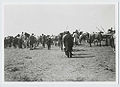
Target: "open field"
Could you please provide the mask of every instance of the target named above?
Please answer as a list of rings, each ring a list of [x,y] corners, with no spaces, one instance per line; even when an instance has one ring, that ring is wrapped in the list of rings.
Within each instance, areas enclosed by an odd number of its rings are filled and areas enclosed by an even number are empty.
[[[85,81],[115,81],[116,77],[116,73],[115,68],[116,64],[115,63],[115,53],[113,52],[111,47],[104,46],[100,47],[96,46],[90,47],[86,45],[80,45],[82,46],[77,46],[73,48],[73,57],[71,58],[67,58],[64,53],[64,52],[61,51],[59,47],[52,46],[51,50],[47,50],[47,48],[38,47],[38,48],[34,50],[24,49],[20,49],[8,48],[3,51],[5,52],[4,59],[4,65],[5,81],[48,81],[80,81],[78,82]]]

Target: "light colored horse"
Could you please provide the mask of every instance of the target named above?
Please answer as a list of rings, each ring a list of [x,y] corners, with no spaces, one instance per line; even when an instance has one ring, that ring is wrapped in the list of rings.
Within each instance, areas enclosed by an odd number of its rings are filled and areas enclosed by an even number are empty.
[[[79,35],[76,33],[74,33],[73,36],[74,39],[73,40],[75,46],[80,44],[79,41]]]

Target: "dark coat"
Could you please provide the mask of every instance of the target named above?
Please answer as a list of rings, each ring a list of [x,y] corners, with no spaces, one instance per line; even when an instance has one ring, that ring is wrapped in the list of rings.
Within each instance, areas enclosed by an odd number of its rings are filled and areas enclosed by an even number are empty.
[[[36,38],[34,36],[30,36],[30,43],[31,45],[35,43],[36,42]]]
[[[47,40],[47,45],[51,45],[52,41],[51,37],[50,39],[49,37]]]
[[[67,34],[64,38],[63,43],[64,41],[65,50],[70,51],[72,51],[73,43],[73,37],[69,34]]]

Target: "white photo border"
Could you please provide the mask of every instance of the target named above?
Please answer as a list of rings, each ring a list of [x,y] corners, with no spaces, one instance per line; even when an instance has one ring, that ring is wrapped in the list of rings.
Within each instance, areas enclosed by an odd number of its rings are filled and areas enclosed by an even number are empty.
[[[92,85],[90,84],[94,85],[98,85],[96,84],[103,85],[107,84],[111,85],[115,85],[119,84],[119,52],[118,54],[119,50],[119,34],[118,19],[118,9],[119,11],[118,6],[118,2],[94,2],[96,3],[92,2],[93,3],[89,2],[78,2],[80,3],[73,2],[67,3],[69,2],[62,3],[64,2],[60,3],[52,2],[53,3],[47,2],[41,2],[43,3],[39,2],[41,3],[32,2],[28,3],[30,2],[24,2],[20,3],[19,1],[19,3],[17,2],[13,3],[15,2],[10,2],[8,3],[2,3],[2,36],[1,34],[2,38],[2,53],[1,51],[2,55],[2,84],[7,85],[15,85],[13,84],[22,85],[20,84],[25,85],[35,85],[33,84],[42,85],[48,84],[52,85],[53,84],[58,85],[62,84],[65,85],[69,85],[67,86],[72,85],[77,85],[75,84],[83,85],[87,85],[85,84],[90,85],[88,84]],[[108,5],[106,4],[111,4],[115,5],[115,25],[117,39],[116,37],[116,81],[114,82],[105,82],[107,81],[103,82],[5,82],[4,79],[4,5],[8,5],[6,4],[26,4],[24,5],[28,4],[32,4],[30,5],[37,4],[104,4]]]

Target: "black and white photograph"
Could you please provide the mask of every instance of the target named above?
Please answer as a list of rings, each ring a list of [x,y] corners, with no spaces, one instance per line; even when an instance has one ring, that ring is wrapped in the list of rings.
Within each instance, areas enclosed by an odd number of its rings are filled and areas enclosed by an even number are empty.
[[[117,77],[116,73],[117,73],[116,65],[118,61],[116,57],[117,45],[116,40],[117,36],[116,32],[118,32],[116,26],[116,8],[115,4],[96,4],[91,4],[6,4],[3,6],[4,18],[3,16],[4,30],[4,38],[3,36],[4,42],[4,81],[7,82],[116,82]]]

